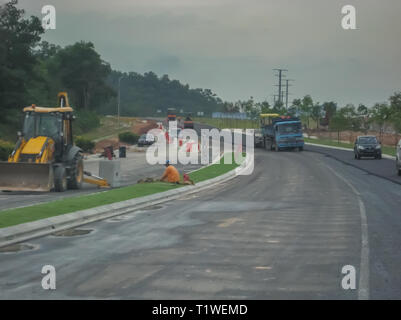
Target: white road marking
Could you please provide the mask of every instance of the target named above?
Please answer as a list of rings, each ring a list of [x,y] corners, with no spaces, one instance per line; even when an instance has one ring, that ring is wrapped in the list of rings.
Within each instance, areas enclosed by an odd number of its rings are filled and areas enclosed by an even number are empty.
[[[344,177],[339,174],[327,165],[325,165],[330,171],[350,187],[353,192],[357,196],[359,205],[361,222],[361,250],[360,273],[358,291],[358,300],[368,300],[369,298],[369,253],[368,232],[368,228],[366,210],[361,195],[357,189]]]

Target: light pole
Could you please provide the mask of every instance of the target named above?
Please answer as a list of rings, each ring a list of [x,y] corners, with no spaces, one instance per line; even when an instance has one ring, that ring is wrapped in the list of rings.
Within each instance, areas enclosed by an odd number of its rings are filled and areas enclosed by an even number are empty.
[[[120,88],[121,80],[126,76],[121,76],[118,81],[118,100],[117,109],[118,125],[117,129],[118,139],[118,147],[120,147],[119,130],[120,132],[120,94],[121,96],[120,90],[121,92]]]
[[[124,77],[125,76],[121,76],[118,81],[118,103],[117,108],[118,124],[118,133],[120,129],[120,87],[121,81]]]

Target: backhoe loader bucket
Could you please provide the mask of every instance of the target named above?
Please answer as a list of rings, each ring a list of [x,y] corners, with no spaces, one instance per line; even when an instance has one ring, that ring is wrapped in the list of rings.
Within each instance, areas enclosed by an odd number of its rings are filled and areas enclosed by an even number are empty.
[[[0,191],[50,191],[53,186],[53,170],[51,164],[25,163],[0,162]]]

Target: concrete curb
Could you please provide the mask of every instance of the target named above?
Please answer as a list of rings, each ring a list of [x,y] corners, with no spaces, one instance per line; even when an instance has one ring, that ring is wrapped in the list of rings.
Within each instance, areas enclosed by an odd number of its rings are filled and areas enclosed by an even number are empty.
[[[239,174],[238,167],[218,177],[203,181],[194,186],[187,186],[177,189],[142,197],[84,210],[44,219],[39,220],[18,225],[0,229],[0,247],[6,246],[31,239],[48,235],[58,231],[74,228],[79,226],[130,212],[156,204],[166,202],[183,196],[202,191],[220,183],[225,182],[236,177]]]
[[[322,147],[331,149],[335,149],[340,150],[354,152],[354,150],[352,149],[340,147],[329,146],[327,145],[317,144],[306,142],[305,141],[305,145],[309,145],[318,147]],[[386,159],[395,160],[396,158],[396,157],[384,154],[382,154],[382,157]]]

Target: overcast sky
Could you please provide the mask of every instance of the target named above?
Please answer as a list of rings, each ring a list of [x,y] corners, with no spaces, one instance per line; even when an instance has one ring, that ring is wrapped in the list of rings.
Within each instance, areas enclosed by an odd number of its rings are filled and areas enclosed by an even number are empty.
[[[165,74],[193,87],[210,88],[224,100],[248,99],[251,95],[257,100],[267,99],[271,102],[277,90],[274,86],[277,82],[273,68],[288,68],[288,78],[295,79],[294,86],[290,88],[291,99],[309,94],[318,102],[335,100],[341,107],[347,103],[371,105],[376,102],[385,101],[394,91],[401,90],[401,0],[395,0],[228,0],[112,0],[20,0],[19,5],[29,13],[41,16],[42,5],[53,4],[57,14],[57,30],[47,30],[44,39],[63,46],[81,40],[92,41],[104,60],[108,61],[114,69],[144,73],[151,70],[160,75]],[[356,6],[357,30],[342,30],[341,25],[341,7],[348,4]]]

